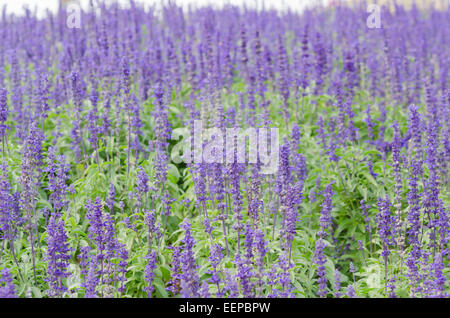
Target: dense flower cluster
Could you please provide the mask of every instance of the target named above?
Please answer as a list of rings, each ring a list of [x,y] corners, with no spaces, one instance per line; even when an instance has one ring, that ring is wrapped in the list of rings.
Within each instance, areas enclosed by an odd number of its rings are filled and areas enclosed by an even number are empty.
[[[369,27],[365,1],[349,7],[343,0],[326,7],[313,6],[301,12],[245,8],[230,5],[184,9],[171,2],[147,8],[133,0],[126,7],[114,1],[97,1],[80,13],[81,27],[71,28],[65,8],[39,18],[27,8],[24,15],[12,16],[5,9],[0,18],[0,135],[1,143],[0,188],[0,296],[87,297],[405,297],[448,297],[449,227],[450,100],[450,32],[449,8],[380,6],[382,27]]]
[[[0,273],[0,298],[16,298],[15,286],[12,279],[10,272],[6,269],[2,269]]]
[[[47,230],[47,237],[48,235],[46,259],[48,264],[47,274],[48,272],[49,296],[54,297],[61,295],[68,290],[66,286],[63,282],[63,279],[71,275],[69,271],[68,272],[69,262],[71,255],[71,251],[67,241],[67,237],[64,226],[64,221],[61,219],[58,220],[56,214],[52,214],[50,218]]]

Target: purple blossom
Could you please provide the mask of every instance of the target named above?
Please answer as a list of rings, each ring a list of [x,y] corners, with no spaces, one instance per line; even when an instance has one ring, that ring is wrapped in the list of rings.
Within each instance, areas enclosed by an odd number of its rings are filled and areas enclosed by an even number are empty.
[[[47,189],[51,192],[50,197],[50,201],[52,202],[54,210],[59,214],[64,206],[65,207],[67,203],[65,197],[68,191],[68,187],[66,183],[68,178],[68,174],[70,170],[70,166],[65,163],[65,157],[62,155],[56,156],[56,150],[54,147],[50,147],[48,151],[48,165],[44,171],[48,173],[48,185]]]
[[[391,215],[390,208],[391,206],[390,201],[388,196],[386,195],[385,199],[379,198],[378,203],[378,208],[379,212],[377,215],[377,222],[380,239],[382,243],[382,255],[384,259],[385,269],[385,292],[387,295],[387,286],[388,282],[387,275],[388,275],[387,270],[388,257],[391,253],[389,249],[390,246],[393,245],[394,235],[393,229],[395,225],[394,223],[394,219]]]
[[[316,243],[315,252],[315,256],[314,258],[317,265],[317,269],[318,281],[319,289],[317,293],[318,296],[323,298],[326,296],[327,292],[327,280],[325,276],[326,273],[324,264],[326,263],[326,259],[324,254],[324,250],[326,246],[325,242],[320,237],[319,239]]]
[[[151,298],[151,295],[154,290],[154,288],[152,285],[153,280],[155,276],[154,270],[156,269],[156,253],[155,251],[151,251],[148,255],[144,256],[147,261],[144,272],[145,280],[147,282],[147,286],[144,287],[144,291],[148,292],[148,297]]]
[[[49,285],[48,293],[50,297],[55,297],[60,296],[67,291],[67,287],[63,283],[63,279],[70,276],[68,269],[71,256],[71,250],[67,241],[67,235],[65,229],[65,225],[63,220],[58,218],[56,214],[52,214],[50,218],[47,230],[47,250],[45,258],[48,264],[47,272],[48,276],[46,279]]]
[[[125,245],[120,243],[115,236],[115,231],[114,222],[109,213],[104,213],[103,208],[103,204],[98,196],[94,202],[88,200],[86,206],[88,213],[85,215],[89,222],[88,236],[95,248],[95,254],[93,255],[89,266],[100,266],[96,270],[96,274],[98,278],[97,284],[113,284],[117,281],[121,281],[121,286],[117,289],[120,293],[125,288],[122,283],[125,281],[125,275],[127,271],[127,266],[128,252],[125,247]],[[88,275],[95,275],[90,272],[87,273],[85,285],[91,287],[87,284],[95,282],[94,278]],[[90,267],[89,271],[93,271]],[[87,279],[91,279],[90,283]],[[95,292],[91,290],[90,293]]]
[[[340,298],[342,295],[341,291],[340,293],[341,287],[341,276],[339,271],[337,270],[335,270],[334,281],[335,279],[334,290],[335,290],[334,295],[336,298]]]
[[[182,274],[180,278],[182,286],[182,293],[183,297],[195,297],[199,296],[200,280],[197,271],[197,267],[193,249],[195,242],[191,234],[191,225],[188,219],[185,219],[183,223],[182,222],[181,227],[185,232],[185,236],[183,240],[184,245],[183,250],[181,254],[181,266]]]
[[[393,245],[392,238],[393,233],[392,229],[393,223],[393,218],[390,211],[390,201],[388,196],[386,196],[385,199],[379,198],[378,203],[378,209],[379,211],[377,215],[377,221],[378,229],[383,248],[381,256],[387,257],[390,253],[389,246]]]
[[[111,181],[108,193],[108,197],[106,203],[107,206],[110,212],[112,212],[114,211],[115,197],[115,188],[113,183]]]
[[[348,298],[355,298],[356,296],[356,295],[353,285],[348,285],[347,289],[347,293],[346,294]]]
[[[9,178],[8,168],[7,164],[0,164],[0,229],[1,233],[0,235],[0,239],[6,240],[13,241],[17,233],[19,227],[24,221],[21,216],[18,193],[13,194]]]
[[[332,186],[332,184],[329,184],[325,189],[323,194],[324,196],[324,200],[321,206],[322,206],[321,214],[320,219],[320,232],[319,230],[318,234],[320,237],[325,239],[327,235],[326,231],[330,229],[332,223],[332,219],[331,212],[333,207],[332,204],[332,197],[334,194]]]
[[[182,250],[180,246],[171,246],[173,247],[168,247],[173,250],[172,259],[172,265],[171,272],[172,272],[170,281],[168,283],[169,287],[167,289],[173,293],[174,297],[179,291],[179,286],[178,286],[181,282],[182,277],[180,272],[181,268],[181,252]]]
[[[243,297],[254,297],[254,289],[253,291],[254,283],[251,278],[255,275],[254,274],[251,262],[250,262],[245,258],[243,258],[240,254],[236,254],[234,262],[237,270],[235,277],[239,281],[241,290]]]
[[[3,146],[2,150],[4,151],[4,144],[5,140],[4,139],[6,135],[6,131],[9,127],[5,125],[8,118],[9,112],[9,111],[7,103],[7,95],[8,93],[6,89],[2,88],[0,88],[0,136],[2,140]]]
[[[1,270],[0,275],[0,298],[17,298],[15,290],[15,286],[13,282],[13,280],[10,273],[8,269],[5,268]]]
[[[209,258],[211,266],[211,270],[207,272],[212,275],[211,276],[209,281],[213,284],[217,285],[218,289],[217,296],[223,296],[223,294],[221,290],[220,289],[220,284],[221,280],[220,275],[220,269],[218,268],[220,263],[223,258],[223,254],[222,253],[223,247],[217,244],[214,244],[211,249],[210,255]]]
[[[137,190],[140,194],[145,194],[149,191],[149,187],[148,184],[149,180],[148,176],[145,171],[141,168],[138,169],[138,170],[136,182]]]

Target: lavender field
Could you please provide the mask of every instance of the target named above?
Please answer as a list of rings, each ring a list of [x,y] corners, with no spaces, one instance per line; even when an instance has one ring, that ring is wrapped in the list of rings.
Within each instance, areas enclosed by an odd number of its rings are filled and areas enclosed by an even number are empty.
[[[173,4],[148,9],[130,0],[128,7],[101,0],[92,10],[82,10],[73,5],[39,18],[29,9],[22,15],[0,14],[0,297],[64,298],[267,297],[324,298],[449,297],[450,107],[450,9],[372,6],[364,1],[355,6],[312,7],[301,12],[228,6],[183,9]]]

